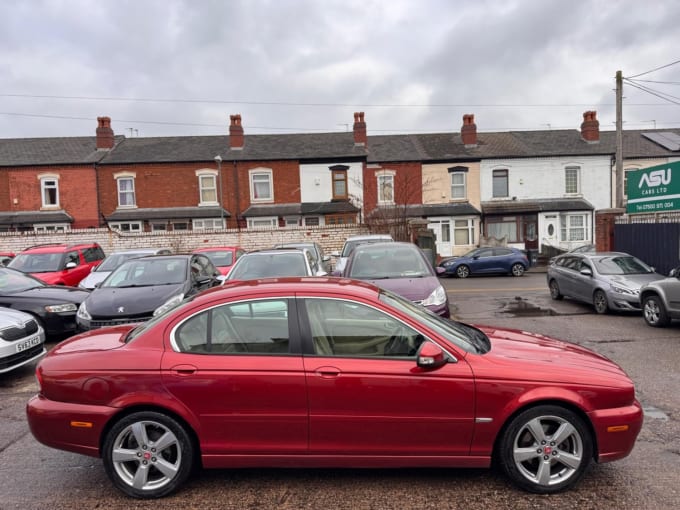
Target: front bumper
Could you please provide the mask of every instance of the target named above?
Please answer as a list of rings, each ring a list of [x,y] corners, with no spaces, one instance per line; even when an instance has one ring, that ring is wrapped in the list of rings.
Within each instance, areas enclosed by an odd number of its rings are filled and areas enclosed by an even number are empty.
[[[632,405],[625,407],[599,410],[589,413],[589,417],[594,428],[597,439],[597,462],[602,463],[614,461],[628,456],[632,450],[643,423],[643,410],[637,399]]]

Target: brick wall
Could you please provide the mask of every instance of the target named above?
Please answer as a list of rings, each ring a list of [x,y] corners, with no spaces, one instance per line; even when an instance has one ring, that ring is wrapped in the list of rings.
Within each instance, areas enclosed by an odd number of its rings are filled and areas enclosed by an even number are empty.
[[[197,248],[216,246],[240,246],[248,251],[270,247],[276,244],[299,241],[312,241],[319,242],[327,254],[334,251],[340,251],[346,238],[353,235],[368,234],[366,226],[350,225],[340,225],[332,227],[298,228],[270,230],[241,230],[231,229],[211,231],[194,231],[131,233],[123,233],[102,229],[85,229],[63,233],[39,234],[33,232],[23,233],[0,233],[0,251],[11,251],[16,253],[30,246],[46,243],[59,243],[98,242],[107,254],[117,250],[152,247],[168,247],[177,253],[187,253]]]
[[[614,223],[616,218],[624,214],[624,209],[604,209],[595,212],[595,243],[597,251],[612,251],[614,248]]]

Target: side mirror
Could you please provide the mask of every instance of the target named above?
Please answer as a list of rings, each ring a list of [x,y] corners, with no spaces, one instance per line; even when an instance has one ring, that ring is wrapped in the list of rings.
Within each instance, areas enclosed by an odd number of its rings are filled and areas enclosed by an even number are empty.
[[[340,252],[338,251],[333,251],[335,252],[331,252],[331,256],[335,257],[339,257],[340,256]]]
[[[322,257],[322,261],[326,262],[331,260],[331,257],[329,255],[325,255]]]
[[[440,266],[436,266],[435,269],[437,275],[441,275],[447,272],[445,268]]]
[[[680,278],[680,268],[673,268],[669,273],[669,277],[675,277]]]
[[[65,269],[71,269],[77,267],[77,263],[75,262],[69,262],[65,265]]]
[[[591,269],[586,267],[587,268],[583,268],[580,270],[580,274],[587,276],[592,276],[593,274]]]
[[[421,345],[417,353],[417,367],[424,369],[435,369],[440,367],[447,363],[445,352],[437,345],[429,341],[425,341]]]

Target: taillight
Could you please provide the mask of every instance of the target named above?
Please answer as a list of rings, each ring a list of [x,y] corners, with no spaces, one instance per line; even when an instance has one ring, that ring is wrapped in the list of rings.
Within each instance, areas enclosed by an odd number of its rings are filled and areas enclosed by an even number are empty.
[[[38,366],[35,371],[35,375],[38,383],[39,388],[39,392],[42,392],[43,380],[42,370],[41,366]]]

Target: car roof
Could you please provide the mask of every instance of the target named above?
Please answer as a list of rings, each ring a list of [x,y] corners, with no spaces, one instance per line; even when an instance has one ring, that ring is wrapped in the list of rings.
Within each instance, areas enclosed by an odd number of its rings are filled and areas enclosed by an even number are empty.
[[[383,239],[388,240],[392,240],[392,237],[388,234],[372,234],[368,235],[361,235],[351,236],[347,238],[346,242],[351,241],[362,240]]]
[[[243,249],[243,248],[236,246],[216,246],[214,247],[206,247],[198,248],[193,250],[192,253],[201,253],[215,251],[233,251]]]
[[[141,248],[139,249],[134,249],[118,250],[111,253],[111,255],[120,254],[154,254],[164,250],[172,251],[168,248]]]
[[[95,242],[85,242],[81,243],[70,244],[64,243],[48,243],[31,246],[23,250],[22,253],[45,253],[64,252],[72,249],[85,248],[95,246],[100,246]]]
[[[399,242],[394,241],[390,242],[382,242],[363,244],[358,245],[353,251],[352,255],[358,251],[376,251],[387,248],[393,250],[402,247],[414,248],[418,248],[415,244],[406,242]]]
[[[252,251],[247,253],[242,256],[243,257],[251,255],[268,255],[286,253],[303,253],[306,251],[310,251],[306,248],[282,247],[281,248],[277,248],[258,250]]]

